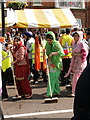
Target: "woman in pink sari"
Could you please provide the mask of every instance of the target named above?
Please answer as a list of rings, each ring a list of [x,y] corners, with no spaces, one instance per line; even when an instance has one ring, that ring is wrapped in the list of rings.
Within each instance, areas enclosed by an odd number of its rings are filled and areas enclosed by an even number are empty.
[[[14,39],[13,49],[14,57],[14,62],[13,60],[12,65],[15,64],[15,75],[17,88],[19,95],[25,98],[30,98],[32,94],[32,92],[31,88],[29,84],[28,75],[30,74],[29,67],[28,55],[26,47],[23,45],[22,44],[22,43],[19,36],[16,36]]]
[[[72,83],[72,92],[71,96],[74,96],[75,94],[75,90],[77,82],[81,74],[87,65],[87,60],[86,60],[88,53],[88,48],[87,44],[86,44],[82,41],[80,41],[80,38],[78,33],[76,31],[73,36],[74,38],[74,42],[72,48],[72,58],[69,70],[68,73],[63,77],[66,77],[70,74],[71,70],[73,72]]]

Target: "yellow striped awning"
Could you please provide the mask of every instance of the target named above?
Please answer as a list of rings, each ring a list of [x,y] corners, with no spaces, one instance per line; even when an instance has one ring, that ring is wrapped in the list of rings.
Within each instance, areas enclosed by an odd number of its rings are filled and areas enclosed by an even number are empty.
[[[12,20],[11,23],[12,21],[11,25],[14,21],[14,25],[16,22],[16,27],[21,28],[64,28],[71,27],[69,28],[74,27],[72,28],[77,27],[78,27],[78,23],[75,18],[70,9],[26,9],[22,10],[14,10],[14,13],[12,9],[11,12],[13,12],[14,15],[12,17],[10,12],[9,14],[8,15],[6,19],[6,24],[7,26],[11,24],[7,21],[9,20],[8,17],[9,16],[10,19],[10,15]],[[9,13],[10,11],[9,9]]]
[[[5,17],[5,27],[8,27],[14,25],[16,22],[15,18],[16,16],[16,11],[12,10],[13,9],[9,10],[11,9],[6,9],[7,11],[7,17]],[[1,10],[0,8],[0,28],[2,27],[2,18],[1,17],[2,17],[1,13],[2,15]]]

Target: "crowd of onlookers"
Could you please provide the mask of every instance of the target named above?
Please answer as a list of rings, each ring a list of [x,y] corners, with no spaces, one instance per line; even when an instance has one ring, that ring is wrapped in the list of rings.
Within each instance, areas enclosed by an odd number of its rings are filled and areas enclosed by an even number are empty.
[[[16,82],[17,89],[18,91],[18,95],[26,99],[31,97],[33,93],[31,87],[30,88],[31,79],[33,79],[33,84],[37,84],[39,83],[38,79],[42,76],[43,82],[47,83],[49,78],[50,78],[52,94],[53,96],[58,95],[56,96],[60,95],[59,80],[60,82],[60,86],[72,85],[72,91],[70,96],[75,96],[75,93],[76,85],[82,73],[86,67],[90,62],[90,31],[89,27],[85,32],[84,29],[73,28],[75,29],[71,30],[67,28],[61,31],[61,33],[56,33],[44,28],[42,29],[32,29],[29,31],[24,31],[22,32],[13,28],[12,30],[11,28],[11,32],[6,32],[5,34],[5,38],[2,37],[0,45],[2,46],[2,67],[0,70],[2,69],[2,99],[4,100],[8,100],[8,95],[6,87],[7,84],[11,85],[15,85],[14,82]],[[50,91],[49,84],[47,88],[47,94],[43,97],[50,97]],[[49,76],[48,78],[47,69],[47,64],[48,62],[49,70]],[[14,76],[15,73],[15,78]],[[52,80],[55,79],[54,81]]]
[[[42,71],[42,77],[44,82],[47,82],[48,80],[47,74],[43,70],[43,61],[41,58],[41,69],[40,71],[35,69],[35,61],[33,60],[35,56],[31,55],[34,54],[32,48],[33,50],[33,46],[35,43],[35,39],[38,34],[39,38],[39,41],[41,53],[43,54],[43,53],[42,49],[44,48],[45,48],[46,40],[45,38],[48,31],[48,29],[34,29],[30,31],[20,32],[18,29],[18,31],[15,29],[11,29],[11,32],[6,32],[5,36],[5,40],[2,44],[2,50],[3,48],[4,52],[7,52],[10,57],[12,63],[13,57],[13,55],[9,52],[14,50],[14,41],[16,36],[19,36],[22,43],[27,49],[29,62],[30,68],[30,75],[28,77],[29,81],[32,77],[33,79],[33,84],[39,83],[38,82],[38,80],[40,76],[40,72]],[[60,82],[61,80],[60,85],[67,85],[71,83],[71,72],[65,78],[66,73],[68,73],[68,69],[69,70],[72,57],[72,48],[75,38],[76,40],[75,35],[76,31],[77,32],[79,36],[78,35],[78,40],[76,41],[82,41],[87,45],[90,47],[90,31],[88,28],[86,32],[85,33],[84,29],[79,30],[78,28],[74,28],[72,31],[68,28],[64,29],[66,30],[62,30],[61,34],[57,33],[55,33],[55,37],[56,41],[58,41],[61,45],[66,56],[62,57],[62,68],[61,73],[59,78]],[[11,65],[10,66],[7,70],[6,68],[6,72],[2,72],[5,74],[6,78],[5,78],[9,85],[10,84],[14,84],[13,79],[13,77]],[[89,64],[89,55],[90,53],[86,53],[88,54],[87,61]],[[87,47],[88,51],[90,50]],[[83,70],[79,72],[81,73]],[[74,83],[72,84],[74,84],[73,86],[76,84]],[[42,48],[42,44],[43,46],[43,48]],[[76,51],[78,49],[77,47]],[[80,52],[82,51],[77,51]],[[43,56],[42,54],[41,57]],[[47,59],[47,56],[46,57]]]

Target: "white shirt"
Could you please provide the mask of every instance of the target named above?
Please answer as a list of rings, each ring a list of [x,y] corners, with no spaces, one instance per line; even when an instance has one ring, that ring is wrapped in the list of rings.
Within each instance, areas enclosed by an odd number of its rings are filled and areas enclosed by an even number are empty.
[[[31,44],[35,43],[35,41],[33,37],[32,37],[27,41],[26,46],[27,50],[31,51],[28,53],[29,60],[30,59],[32,59],[32,55],[31,48],[32,50],[31,46],[32,48]]]

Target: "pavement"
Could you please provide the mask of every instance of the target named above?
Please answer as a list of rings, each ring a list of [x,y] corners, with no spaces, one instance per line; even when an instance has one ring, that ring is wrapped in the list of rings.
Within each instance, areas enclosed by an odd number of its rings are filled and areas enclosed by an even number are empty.
[[[46,94],[47,88],[47,83],[45,83],[40,79],[38,84],[33,85],[31,80],[30,85],[32,89],[32,92],[33,94],[31,99],[22,99],[11,101],[13,100],[7,101],[2,101],[2,106],[3,110],[4,118],[8,120],[22,120],[20,119],[25,120],[45,120],[43,119],[48,120],[70,120],[73,115],[73,107],[74,97],[71,97],[69,96],[71,92],[70,89],[66,89],[65,85],[60,87],[61,91],[60,96],[58,98],[58,102],[56,103],[44,103],[45,101],[45,97],[44,99],[43,95]],[[13,86],[7,86],[8,93],[10,98],[11,98],[11,97],[16,95],[15,87]]]

